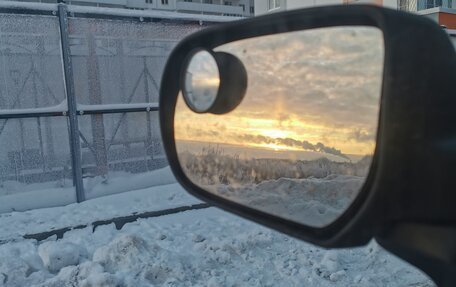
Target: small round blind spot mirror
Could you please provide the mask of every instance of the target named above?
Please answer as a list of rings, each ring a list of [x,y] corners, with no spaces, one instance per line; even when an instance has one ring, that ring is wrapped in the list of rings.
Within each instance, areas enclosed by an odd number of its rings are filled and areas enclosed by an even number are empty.
[[[215,48],[210,53],[202,51],[195,54],[189,63],[183,93],[184,97],[179,96],[175,112],[175,127],[174,131],[177,155],[181,166],[188,179],[201,188],[215,195],[257,210],[313,227],[324,227],[334,222],[348,209],[363,187],[368,176],[375,151],[384,63],[384,43],[382,31],[376,27],[346,26],[314,29],[251,38],[230,43]],[[222,106],[219,101],[238,97],[227,113],[213,113],[214,107]],[[236,92],[232,87],[240,87]],[[243,77],[233,78],[244,73]]]
[[[205,113],[211,108],[214,103],[218,93],[220,82],[220,76],[217,63],[212,54],[204,50],[199,50],[191,55],[184,75],[183,92],[186,103],[195,113]]]

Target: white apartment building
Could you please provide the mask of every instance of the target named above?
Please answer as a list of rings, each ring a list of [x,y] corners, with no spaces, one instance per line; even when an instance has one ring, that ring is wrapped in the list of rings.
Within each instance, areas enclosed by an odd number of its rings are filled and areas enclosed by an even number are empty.
[[[249,17],[254,15],[254,0],[16,0],[14,1],[27,2],[54,3],[63,2],[72,5],[91,6],[117,8],[137,9],[146,10],[158,10],[174,12],[198,14],[216,15]]]
[[[456,47],[456,0],[254,0],[255,15],[259,15],[281,11],[302,8],[327,5],[356,4],[370,4],[383,6],[389,8],[416,13],[433,20],[443,27],[444,27],[455,47]]]
[[[398,8],[401,10],[416,12],[428,9],[436,8],[439,7],[445,9],[456,9],[456,1],[454,0],[398,0]]]
[[[374,4],[383,6],[395,9],[397,9],[397,0],[255,0],[255,15],[260,15],[273,12],[302,8],[318,6],[329,5],[354,4]]]

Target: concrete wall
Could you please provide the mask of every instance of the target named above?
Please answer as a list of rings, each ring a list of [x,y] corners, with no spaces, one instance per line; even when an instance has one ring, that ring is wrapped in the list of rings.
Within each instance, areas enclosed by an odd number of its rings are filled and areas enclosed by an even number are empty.
[[[263,0],[255,0],[254,5],[255,3],[255,16],[258,15],[265,14],[268,10],[268,5],[267,1]]]

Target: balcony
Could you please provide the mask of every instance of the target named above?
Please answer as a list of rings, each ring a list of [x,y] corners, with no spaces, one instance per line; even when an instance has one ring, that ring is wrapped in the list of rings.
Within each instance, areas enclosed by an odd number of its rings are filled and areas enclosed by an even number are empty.
[[[240,6],[221,5],[217,4],[209,4],[193,2],[182,2],[178,1],[180,2],[176,2],[176,11],[182,11],[198,13],[208,13],[212,14],[233,15],[237,15],[242,16],[244,13],[243,8]]]
[[[414,12],[429,9],[440,7],[445,9],[452,9],[456,8],[456,3],[452,3],[455,1],[453,0],[399,0],[398,3],[398,9],[401,10],[405,11]]]

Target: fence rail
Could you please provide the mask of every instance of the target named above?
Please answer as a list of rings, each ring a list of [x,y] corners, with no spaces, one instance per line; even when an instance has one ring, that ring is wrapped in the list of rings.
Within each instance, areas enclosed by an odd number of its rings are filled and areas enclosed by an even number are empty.
[[[109,15],[93,8],[86,10],[64,4],[52,5],[6,6],[2,4],[0,8],[0,146],[0,212],[29,209],[31,203],[23,204],[24,193],[29,192],[29,201],[38,201],[34,207],[43,207],[78,202],[107,193],[106,189],[120,190],[108,184],[111,175],[122,176],[127,180],[137,174],[150,172],[167,164],[162,150],[158,121],[158,91],[162,70],[168,55],[173,47],[181,38],[204,27],[201,20],[178,17],[171,19],[147,18],[144,12],[121,11],[115,15]],[[50,198],[50,203],[39,203],[44,194]],[[207,20],[225,21],[208,15]],[[136,187],[132,179],[131,190]],[[59,199],[53,201],[52,196]]]

